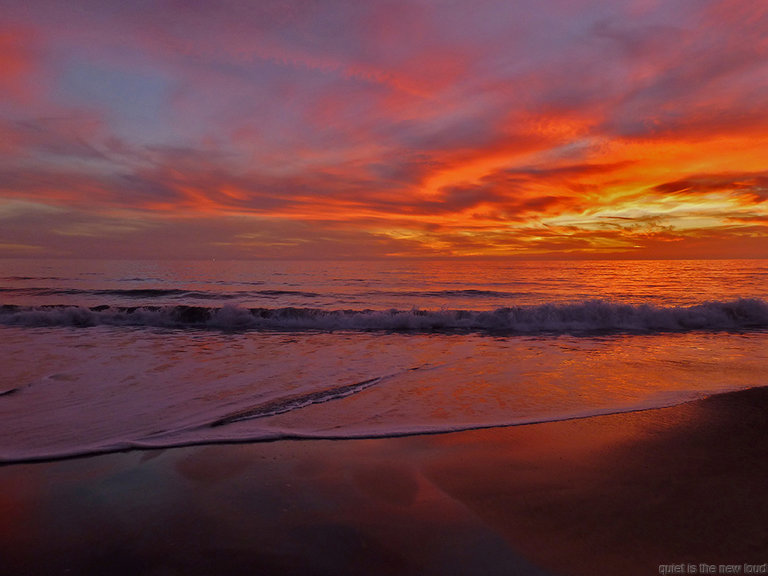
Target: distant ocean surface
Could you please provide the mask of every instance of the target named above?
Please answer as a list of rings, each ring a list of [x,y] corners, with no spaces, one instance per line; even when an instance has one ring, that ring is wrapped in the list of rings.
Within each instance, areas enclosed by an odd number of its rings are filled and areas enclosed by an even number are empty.
[[[292,262],[0,260],[0,462],[17,462],[139,448],[290,438],[355,438],[438,432],[556,420],[671,405],[713,393],[768,384],[768,260],[515,262],[503,261]]]

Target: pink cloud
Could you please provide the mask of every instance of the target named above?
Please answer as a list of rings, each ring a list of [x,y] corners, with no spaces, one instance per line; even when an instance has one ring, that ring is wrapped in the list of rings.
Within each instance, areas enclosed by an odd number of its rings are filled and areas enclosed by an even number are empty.
[[[441,3],[428,1],[376,2],[226,2],[213,3],[164,2],[141,8],[126,2],[8,2],[8,26],[0,32],[0,89],[5,99],[0,127],[0,200],[24,200],[78,213],[96,230],[95,220],[117,217],[212,222],[214,218],[257,218],[272,235],[292,234],[299,252],[313,233],[346,239],[401,252],[387,228],[410,231],[409,249],[455,246],[455,250],[529,246],[538,250],[588,249],[590,234],[609,243],[634,232],[620,222],[632,201],[651,212],[656,198],[685,189],[691,203],[704,202],[710,191],[731,195],[732,205],[722,209],[721,217],[743,226],[717,232],[739,237],[751,217],[761,227],[765,167],[758,166],[763,133],[768,126],[768,10],[756,3],[546,1]],[[557,216],[582,223],[578,231],[554,224],[545,232],[525,232]],[[638,229],[662,242],[649,217],[634,214]],[[722,139],[734,165],[726,170],[714,160]],[[612,210],[618,214],[607,229],[594,222]],[[677,149],[690,151],[678,162],[665,158]]]

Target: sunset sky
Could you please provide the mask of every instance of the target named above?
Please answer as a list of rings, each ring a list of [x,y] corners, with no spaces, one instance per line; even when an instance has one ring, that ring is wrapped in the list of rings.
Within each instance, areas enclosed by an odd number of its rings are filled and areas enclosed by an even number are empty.
[[[0,257],[219,258],[367,258],[392,257],[639,258],[768,257],[768,3],[751,1],[665,0],[267,1],[121,1],[0,0]]]

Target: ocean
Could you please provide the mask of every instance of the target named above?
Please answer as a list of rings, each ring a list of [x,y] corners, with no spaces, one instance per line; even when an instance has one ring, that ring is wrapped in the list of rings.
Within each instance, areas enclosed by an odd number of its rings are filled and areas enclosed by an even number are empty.
[[[0,271],[0,463],[34,461],[140,448],[160,448],[209,443],[321,438],[342,439],[432,433],[559,420],[674,405],[715,393],[765,385],[768,371],[768,260],[678,261],[383,261],[361,262],[1,260]]]

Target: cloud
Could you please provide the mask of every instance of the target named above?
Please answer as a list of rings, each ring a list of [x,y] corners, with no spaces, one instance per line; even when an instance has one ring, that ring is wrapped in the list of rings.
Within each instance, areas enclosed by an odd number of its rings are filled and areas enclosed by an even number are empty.
[[[103,125],[99,118],[83,114],[71,114],[57,117],[33,118],[15,121],[0,121],[0,133],[10,145],[8,152],[39,159],[43,161],[72,159],[91,160],[106,159],[105,153],[99,150],[99,145],[94,143]]]
[[[653,190],[662,194],[687,195],[691,196],[723,192],[739,196],[746,203],[758,204],[768,200],[768,172],[762,172],[756,173],[748,172],[746,173],[695,174],[682,179],[663,183],[655,186]]]
[[[768,111],[768,10],[756,3],[679,1],[667,3],[546,0],[453,2],[413,1],[247,2],[232,0],[217,3],[27,2],[12,0],[3,9],[8,23],[0,29],[0,112],[0,199],[29,202],[58,211],[10,217],[4,245],[34,245],[52,250],[80,250],[86,237],[119,255],[142,250],[141,234],[157,241],[163,229],[179,254],[316,254],[477,254],[600,254],[656,248],[664,254],[711,234],[738,252],[748,239],[764,233]]]
[[[37,71],[37,64],[33,53],[29,47],[33,29],[21,26],[13,26],[6,23],[0,25],[0,94],[3,100],[17,104],[22,104],[35,97],[35,91],[34,82]]]

